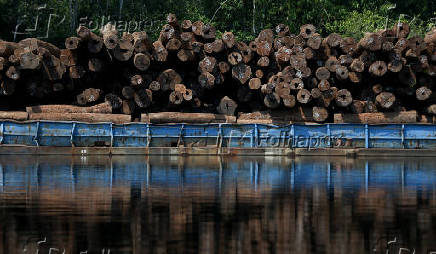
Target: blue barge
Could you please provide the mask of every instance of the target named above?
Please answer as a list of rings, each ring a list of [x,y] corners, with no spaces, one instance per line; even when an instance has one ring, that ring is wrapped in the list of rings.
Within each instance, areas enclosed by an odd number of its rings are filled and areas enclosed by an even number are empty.
[[[158,154],[179,155],[183,154],[204,155],[316,155],[376,156],[385,155],[410,156],[436,156],[436,125],[430,124],[384,124],[380,125],[360,124],[315,124],[311,125],[297,124],[282,126],[258,124],[162,124],[132,123],[124,124],[45,121],[33,121],[19,122],[6,120],[0,122],[0,154],[75,154],[82,155],[105,154]]]

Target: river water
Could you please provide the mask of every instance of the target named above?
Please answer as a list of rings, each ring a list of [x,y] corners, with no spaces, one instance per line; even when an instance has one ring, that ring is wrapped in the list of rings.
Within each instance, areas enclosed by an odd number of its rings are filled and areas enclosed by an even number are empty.
[[[310,157],[293,159],[281,157],[146,157],[126,156],[122,157],[0,156],[0,253],[10,254],[19,253],[94,253],[98,254],[115,253],[387,253],[398,253],[401,247],[403,252],[428,253],[436,248],[436,159],[359,159]]]

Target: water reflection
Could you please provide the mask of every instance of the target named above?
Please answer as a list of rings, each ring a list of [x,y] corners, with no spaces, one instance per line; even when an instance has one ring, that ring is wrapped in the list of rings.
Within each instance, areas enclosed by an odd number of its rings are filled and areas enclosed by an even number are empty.
[[[50,253],[79,253],[84,250],[91,253],[151,253],[371,253],[375,249],[379,253],[384,253],[387,242],[396,239],[396,243],[390,244],[391,250],[403,247],[422,254],[436,245],[436,159],[389,159],[361,160],[341,158],[300,158],[295,160],[281,157],[244,157],[236,158],[200,157],[64,157],[0,156],[0,253]]]

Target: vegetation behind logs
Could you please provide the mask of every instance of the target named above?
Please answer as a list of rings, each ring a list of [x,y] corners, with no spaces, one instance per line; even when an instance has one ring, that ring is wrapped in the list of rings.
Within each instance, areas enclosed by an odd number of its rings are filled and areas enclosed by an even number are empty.
[[[219,40],[213,25],[200,21],[180,20],[173,14],[169,14],[157,40],[153,41],[146,32],[120,33],[109,23],[100,30],[100,36],[84,26],[78,27],[76,36],[65,39],[65,48],[61,49],[50,43],[34,38],[25,39],[17,43],[0,41],[0,74],[2,99],[0,105],[3,110],[20,110],[28,106],[47,104],[68,104],[82,106],[93,106],[103,102],[109,103],[114,113],[122,113],[139,117],[140,113],[171,111],[219,113],[229,115],[245,112],[268,110],[298,109],[307,112],[311,120],[318,122],[333,121],[333,113],[356,113],[399,112],[413,109],[422,114],[434,115],[436,102],[433,94],[436,72],[436,29],[423,36],[409,36],[411,26],[401,22],[388,29],[366,34],[359,40],[334,33],[322,37],[314,25],[308,24],[301,26],[296,34],[290,32],[295,29],[281,23],[274,28],[260,31],[255,39],[247,43],[237,40],[233,32],[225,32]],[[286,114],[298,114],[293,111],[282,111]]]

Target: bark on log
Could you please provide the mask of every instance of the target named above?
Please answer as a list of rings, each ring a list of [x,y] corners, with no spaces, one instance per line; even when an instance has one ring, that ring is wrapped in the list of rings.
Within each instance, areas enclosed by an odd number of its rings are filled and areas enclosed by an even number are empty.
[[[28,120],[28,114],[27,112],[15,111],[0,111],[0,119],[5,120],[25,121]]]
[[[228,97],[226,96],[221,99],[219,104],[217,108],[217,112],[224,115],[233,116],[238,106],[236,102]]]
[[[391,93],[387,92],[383,92],[378,95],[377,94],[376,100],[377,106],[379,106],[385,109],[387,109],[391,108],[394,104],[396,100],[395,95]]]
[[[417,123],[417,115],[416,111],[407,111],[405,112],[401,112],[395,113],[391,112],[387,113],[373,113],[351,114],[334,114],[334,123],[356,123],[375,124],[398,123]]]
[[[346,89],[342,89],[338,91],[336,97],[336,104],[340,107],[346,107],[350,105],[353,101],[353,99],[351,93]]]
[[[191,113],[169,112],[160,112],[162,113],[157,113],[141,114],[141,122],[151,123],[155,124],[174,123],[190,123],[194,124],[209,123],[236,123],[236,117],[234,116],[221,115],[208,113]]]
[[[33,113],[29,115],[29,120],[39,120],[62,121],[76,121],[92,123],[105,122],[109,122],[119,124],[127,123],[131,122],[131,115],[115,114],[111,114],[89,113]]]
[[[98,104],[94,106],[88,107],[83,107],[67,105],[42,105],[36,106],[26,107],[26,112],[30,114],[37,113],[92,113],[111,114],[112,112],[112,108],[110,104],[106,102],[104,103]]]

